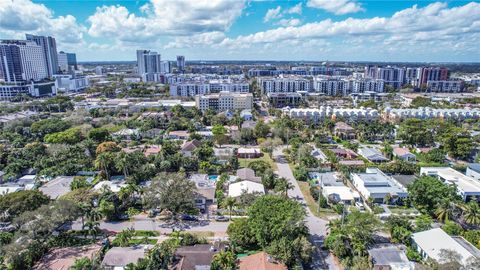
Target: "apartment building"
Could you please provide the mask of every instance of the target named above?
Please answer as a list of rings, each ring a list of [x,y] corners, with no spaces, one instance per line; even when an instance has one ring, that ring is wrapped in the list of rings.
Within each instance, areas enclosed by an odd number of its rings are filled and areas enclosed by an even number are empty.
[[[210,109],[221,112],[229,110],[236,110],[253,109],[253,95],[250,93],[236,93],[223,91],[216,94],[202,95],[197,95],[195,98],[195,105],[199,110],[204,111]]]
[[[277,77],[272,77],[260,78],[258,81],[259,85],[261,88],[263,93],[285,93],[303,91],[310,92],[312,89],[312,83],[310,79],[304,77],[298,76],[279,76]]]
[[[206,82],[184,82],[180,83],[170,84],[170,96],[195,97],[194,96],[198,95],[202,95],[210,93],[210,84]]]
[[[20,40],[0,40],[0,75],[3,80],[8,83],[13,83],[33,80],[38,81],[49,77],[44,55],[43,48],[32,41]]]
[[[464,89],[464,85],[463,81],[459,80],[453,80],[433,81],[430,80],[426,82],[427,88],[430,92],[460,92]]]
[[[294,92],[283,92],[279,93],[271,92],[266,94],[270,105],[273,107],[277,108],[290,107],[295,107],[301,104],[302,98],[301,94]]]
[[[480,109],[473,108],[457,109],[441,109],[427,108],[405,109],[400,109],[386,108],[383,114],[383,119],[391,121],[399,121],[403,119],[411,118],[426,119],[438,118],[449,119],[476,119],[480,118]]]
[[[360,108],[356,109],[350,108],[346,108],[326,107],[322,106],[318,109],[285,108],[282,110],[283,114],[287,115],[291,118],[304,120],[309,123],[317,123],[325,119],[330,118],[349,120],[374,120],[379,118],[381,116],[377,110],[368,108]]]

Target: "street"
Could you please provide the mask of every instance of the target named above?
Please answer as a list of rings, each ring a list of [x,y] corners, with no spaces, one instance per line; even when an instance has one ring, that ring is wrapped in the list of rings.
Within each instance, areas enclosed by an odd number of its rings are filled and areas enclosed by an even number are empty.
[[[311,242],[316,246],[316,251],[313,258],[312,269],[324,269],[335,270],[339,269],[334,263],[333,258],[329,252],[321,249],[321,247],[327,232],[327,227],[328,221],[314,216],[308,207],[307,207],[305,199],[296,180],[295,179],[289,165],[282,152],[285,147],[279,147],[273,151],[274,159],[278,168],[278,175],[288,180],[294,187],[294,188],[288,191],[289,197],[293,198],[300,202],[305,208],[307,213],[306,224],[310,232]]]

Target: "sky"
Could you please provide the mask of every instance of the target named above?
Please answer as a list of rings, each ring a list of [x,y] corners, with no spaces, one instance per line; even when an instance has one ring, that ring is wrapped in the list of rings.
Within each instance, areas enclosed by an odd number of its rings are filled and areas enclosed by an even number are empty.
[[[458,1],[340,0],[301,0],[265,1],[231,0],[115,0],[94,1],[90,0],[55,0],[41,1],[19,0],[0,0],[0,39],[24,39],[26,33],[48,35],[56,38],[58,51],[76,52],[78,61],[110,61],[135,60],[137,49],[147,49],[159,52],[164,60],[174,60],[176,55],[184,55],[187,60],[255,60],[334,61],[394,61],[417,62],[480,62],[480,2]]]

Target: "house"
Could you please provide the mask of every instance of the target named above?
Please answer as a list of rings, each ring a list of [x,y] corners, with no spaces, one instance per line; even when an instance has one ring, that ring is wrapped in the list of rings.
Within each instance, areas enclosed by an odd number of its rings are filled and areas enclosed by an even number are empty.
[[[142,133],[142,137],[149,139],[159,138],[163,133],[163,130],[158,128],[153,128],[148,130],[147,130]]]
[[[112,192],[116,193],[120,191],[122,187],[123,188],[128,186],[125,180],[125,177],[121,176],[114,176],[110,177],[110,180],[101,181],[96,184],[93,188],[93,189],[98,191],[103,189],[106,188],[110,189]]]
[[[337,163],[342,166],[353,167],[363,167],[365,166],[365,162],[362,160],[342,160]]]
[[[123,270],[127,265],[131,263],[135,264],[139,259],[144,258],[146,253],[153,246],[149,245],[136,245],[138,246],[126,247],[113,247],[106,252],[101,264],[101,266],[108,270]]]
[[[168,138],[166,139],[181,140],[186,140],[188,139],[190,134],[189,133],[188,131],[180,130],[176,131],[170,131],[166,137]]]
[[[253,120],[253,116],[252,111],[248,109],[245,109],[240,112],[240,116],[243,120],[248,121],[249,121]]]
[[[355,139],[356,136],[355,129],[349,125],[344,122],[337,122],[334,127],[334,135],[342,139],[343,140],[351,140]]]
[[[377,163],[382,162],[386,162],[390,160],[384,156],[378,149],[371,147],[364,146],[364,147],[359,148],[357,152],[363,157],[372,162]]]
[[[117,139],[126,140],[134,140],[139,138],[140,136],[139,130],[137,129],[123,129],[119,131],[112,134],[112,137]]]
[[[350,149],[336,148],[331,148],[333,149],[328,149],[333,153],[337,156],[337,157],[347,159],[354,159],[358,157],[358,154],[354,152],[354,151]]]
[[[74,176],[59,176],[49,181],[40,187],[39,190],[46,195],[52,199],[56,199],[66,194],[71,191],[70,185],[73,181]]]
[[[471,163],[467,165],[466,175],[476,180],[480,180],[480,163]]]
[[[255,173],[253,169],[247,168],[241,168],[243,169],[238,169],[236,173],[237,179],[244,180],[248,180],[254,182],[260,183],[262,182],[261,177],[259,177],[255,176]]]
[[[401,160],[411,162],[415,162],[416,160],[416,156],[410,152],[408,148],[400,147],[396,147],[394,148],[393,149],[393,156]]]
[[[256,122],[251,120],[247,121],[244,121],[241,126],[242,129],[254,129],[256,125]]]
[[[389,195],[393,201],[400,199],[406,198],[408,195],[407,190],[399,183],[393,178],[385,174],[380,170],[376,168],[367,168],[365,173],[352,173],[351,176],[352,183],[359,192],[363,196],[364,200],[368,200],[368,198],[372,198],[374,202],[382,203],[385,197]]]
[[[234,197],[235,198],[240,196],[245,193],[250,194],[265,194],[265,190],[263,184],[247,180],[229,184],[228,196],[230,197]]]
[[[313,148],[312,152],[311,150],[311,155],[315,158],[323,163],[328,161],[328,159],[326,155],[325,155],[321,149],[314,147]]]
[[[25,188],[17,184],[11,183],[0,184],[0,196],[3,195],[10,194],[8,193],[13,193],[19,191],[26,189]]]
[[[219,252],[225,250],[225,245],[216,241],[213,245],[209,244],[199,244],[192,246],[184,246],[177,248],[174,255],[175,257],[175,261],[170,270],[209,270],[212,262],[214,255]]]
[[[192,174],[189,179],[195,183],[195,204],[198,209],[203,212],[207,210],[209,206],[215,203],[215,199],[216,181],[210,179],[207,174]]]
[[[194,150],[198,148],[201,144],[201,142],[197,140],[193,140],[191,141],[186,141],[182,144],[181,148],[181,152],[184,157],[191,157],[193,154]]]
[[[415,149],[417,153],[421,153],[425,154],[429,152],[435,148],[431,147],[416,147]]]
[[[412,245],[423,258],[430,259],[441,262],[443,258],[442,250],[448,250],[457,253],[460,257],[460,263],[465,266],[470,258],[480,258],[480,250],[460,236],[450,236],[440,228],[436,228],[412,234],[411,238],[412,240]]]
[[[160,145],[149,145],[151,146],[147,146],[144,150],[144,153],[145,157],[148,157],[152,155],[157,155],[161,150],[162,149]]]
[[[415,266],[413,262],[410,262],[405,253],[406,247],[403,245],[385,244],[377,245],[372,248],[368,250],[369,258],[373,266],[373,270],[414,270]]]
[[[254,254],[240,258],[238,262],[238,270],[254,270],[252,269],[259,270],[286,270],[289,268],[284,264],[277,261],[271,256],[264,252],[261,252]]]
[[[337,173],[327,172],[329,173],[310,173],[309,176],[317,181],[320,188],[321,188],[321,192],[324,197],[329,199],[330,202],[338,203],[342,203],[348,205],[352,203],[360,200],[360,196],[357,192],[346,186],[344,184],[341,178]]]
[[[229,148],[223,147],[225,148],[213,148],[214,154],[214,155],[221,164],[224,164],[228,162],[235,154],[235,149],[233,148]]]
[[[37,262],[33,268],[33,270],[47,270],[70,269],[74,264],[76,259],[84,257],[91,258],[103,247],[98,244],[92,244],[90,245],[82,246],[78,246],[59,248],[54,249],[50,251],[45,255]]]
[[[461,173],[449,167],[422,167],[420,170],[420,175],[425,175],[432,176],[443,182],[444,184],[455,185],[457,189],[457,193],[462,197],[464,201],[468,201],[473,198],[480,200],[480,181],[468,176]]]
[[[259,148],[244,148],[242,147],[237,149],[237,157],[240,158],[248,158],[246,159],[254,158],[258,158],[262,156],[263,154]]]

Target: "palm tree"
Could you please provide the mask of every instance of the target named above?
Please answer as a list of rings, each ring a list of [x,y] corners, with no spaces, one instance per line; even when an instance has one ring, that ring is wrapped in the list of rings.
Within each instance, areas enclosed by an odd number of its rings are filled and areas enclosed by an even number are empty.
[[[463,213],[463,217],[466,223],[473,225],[480,225],[480,207],[476,201],[470,201],[469,203],[461,206],[462,211]]]
[[[102,218],[103,217],[101,213],[98,208],[92,208],[87,214],[87,219],[90,221],[100,221]]]
[[[283,193],[287,198],[288,194],[288,190],[290,190],[294,188],[293,184],[291,183],[286,179],[282,177],[283,178],[278,178],[275,184],[275,191]]]
[[[232,197],[227,197],[223,202],[223,207],[227,208],[229,210],[229,214],[230,220],[231,220],[233,208],[236,207],[237,203],[236,199]]]
[[[99,230],[99,225],[100,225],[98,221],[96,221],[90,220],[86,222],[82,228],[86,233],[87,235],[91,235],[95,238],[93,239],[96,240],[96,237]],[[85,229],[86,227],[86,231]]]
[[[115,160],[115,168],[120,171],[122,171],[126,179],[128,176],[128,163],[129,165],[128,158],[128,154],[122,151],[117,156]]]
[[[449,220],[453,217],[453,214],[455,206],[453,203],[447,201],[443,201],[438,205],[436,211],[435,209],[435,214],[438,220],[442,222],[446,222],[444,221]]]
[[[222,251],[214,255],[211,268],[213,270],[234,270],[236,265],[236,258],[234,254],[230,251]]]
[[[107,179],[108,180],[110,179],[108,171],[108,165],[110,162],[110,158],[107,151],[98,155],[95,161],[95,166],[96,168],[101,170],[104,172]]]

